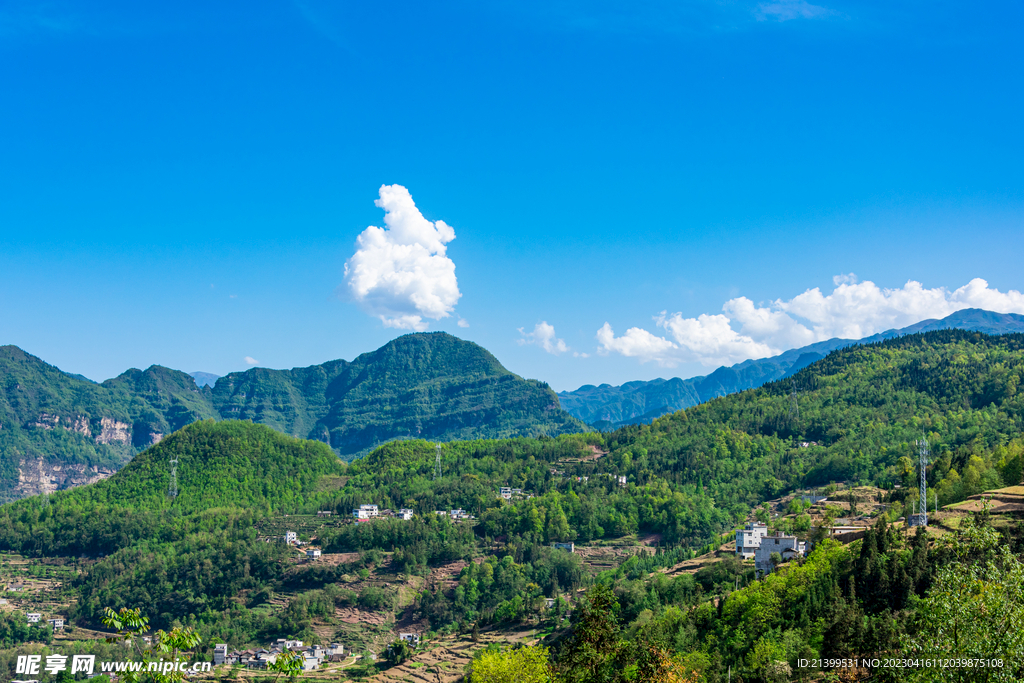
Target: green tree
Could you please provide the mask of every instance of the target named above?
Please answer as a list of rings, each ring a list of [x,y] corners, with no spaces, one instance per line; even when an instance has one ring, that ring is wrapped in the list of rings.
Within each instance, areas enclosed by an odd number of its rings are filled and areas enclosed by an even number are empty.
[[[394,666],[400,665],[407,660],[413,655],[413,649],[406,640],[401,639],[397,639],[390,644],[387,649],[387,661]]]
[[[917,636],[907,640],[908,650],[927,657],[1003,659],[1001,668],[938,668],[916,673],[919,681],[1020,681],[1024,676],[1024,566],[1006,545],[1000,544],[1000,535],[990,527],[967,517],[946,548],[951,560],[939,569],[927,598],[920,605],[920,628]]]
[[[152,637],[152,646],[147,648],[142,637],[148,630],[148,618],[142,615],[140,608],[122,608],[116,612],[110,607],[104,609],[103,624],[116,631],[117,636],[106,638],[107,642],[127,642],[132,649],[147,666],[149,662],[175,661],[180,653],[192,650],[201,643],[201,639],[192,627],[176,627],[167,632],[160,630]],[[143,671],[141,672],[124,672],[119,679],[127,683],[137,683],[154,680],[158,683],[171,683],[184,679],[184,672],[179,671],[163,672]]]
[[[283,675],[290,677],[298,676],[304,668],[303,656],[297,652],[286,650],[276,657],[268,666],[268,671],[277,672],[276,682]]]
[[[549,683],[552,679],[550,669],[548,648],[541,646],[515,648],[503,651],[485,651],[471,663],[470,683]]]

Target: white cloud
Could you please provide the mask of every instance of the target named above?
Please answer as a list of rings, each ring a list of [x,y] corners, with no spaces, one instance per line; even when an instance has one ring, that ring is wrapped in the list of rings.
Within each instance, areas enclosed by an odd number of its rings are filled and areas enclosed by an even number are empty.
[[[458,289],[454,263],[446,254],[446,244],[456,238],[454,230],[442,221],[432,222],[424,218],[416,207],[408,190],[400,185],[383,185],[374,204],[385,210],[385,228],[370,226],[357,237],[357,250],[345,265],[345,279],[352,297],[370,314],[380,318],[385,327],[423,331],[428,325],[424,318],[436,320],[450,316],[461,294]]]
[[[859,282],[853,273],[834,277],[835,289],[826,295],[818,288],[810,289],[788,300],[779,299],[764,305],[757,305],[746,297],[733,298],[723,305],[723,314],[703,314],[695,318],[684,318],[680,312],[670,316],[663,312],[654,318],[656,325],[669,333],[663,338],[640,328],[631,328],[621,337],[615,337],[609,322],[597,331],[600,354],[613,352],[670,367],[682,362],[698,362],[707,366],[730,364],[753,358],[769,357],[785,350],[836,337],[858,339],[891,329],[905,327],[923,320],[943,318],[961,309],[978,308],[1003,313],[1024,313],[1024,294],[1013,289],[1005,293],[989,287],[985,280],[978,278],[953,291],[941,287],[928,289],[913,279],[900,288],[884,289],[869,281]]]
[[[760,3],[754,13],[756,18],[760,21],[771,19],[781,22],[801,18],[808,19],[821,18],[838,13],[834,10],[811,4],[803,0],[776,0],[772,2]]]
[[[847,284],[856,284],[859,280],[855,273],[850,273],[837,275],[832,277],[834,285]]]
[[[623,336],[616,338],[610,324],[606,322],[596,335],[600,345],[597,352],[601,355],[606,355],[612,351],[628,357],[637,357],[643,362],[654,361],[670,367],[677,363],[676,356],[677,346],[670,341],[637,327],[629,328]]]
[[[254,366],[259,364],[258,360],[250,356],[245,356],[243,360],[247,365]]]
[[[544,320],[536,325],[532,332],[526,333],[522,327],[517,329],[523,337],[516,341],[521,345],[535,345],[539,346],[549,353],[556,355],[570,350],[563,340],[556,337],[555,328]]]
[[[470,327],[470,325],[468,321],[464,319],[460,318],[457,323],[458,327],[462,328],[466,328]]]

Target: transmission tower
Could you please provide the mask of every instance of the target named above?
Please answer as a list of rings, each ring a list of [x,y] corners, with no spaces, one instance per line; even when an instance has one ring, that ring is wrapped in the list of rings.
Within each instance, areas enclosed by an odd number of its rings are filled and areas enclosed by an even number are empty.
[[[178,460],[173,458],[170,462],[171,466],[170,481],[167,494],[169,498],[173,499],[177,497],[178,493],[178,485],[176,468]]]
[[[789,398],[790,403],[789,410],[789,417],[798,423],[800,419],[799,412],[799,404],[797,395],[798,391],[796,388],[795,383],[791,383],[791,390]]]
[[[441,451],[442,447],[440,443],[436,443],[436,457],[434,475],[434,479],[435,481],[441,478]]]
[[[919,451],[919,514],[914,514],[910,515],[910,526],[928,526],[926,468],[928,463],[929,453],[927,439],[922,439],[918,441]]]

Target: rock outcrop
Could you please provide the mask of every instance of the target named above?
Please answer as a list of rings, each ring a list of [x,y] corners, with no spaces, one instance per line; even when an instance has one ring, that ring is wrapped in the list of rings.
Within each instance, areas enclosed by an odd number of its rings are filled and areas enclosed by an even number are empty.
[[[101,419],[101,432],[96,438],[97,442],[103,444],[120,443],[127,444],[131,442],[131,425],[109,418],[105,417]]]
[[[77,486],[93,483],[109,477],[114,474],[115,470],[102,467],[72,464],[49,463],[42,459],[21,459],[18,470],[18,483],[12,493],[16,499],[41,494],[47,494]]]

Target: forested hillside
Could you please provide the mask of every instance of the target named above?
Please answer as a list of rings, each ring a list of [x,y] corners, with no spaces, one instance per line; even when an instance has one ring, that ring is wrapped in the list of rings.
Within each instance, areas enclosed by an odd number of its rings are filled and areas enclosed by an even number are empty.
[[[521,378],[505,369],[492,354],[479,346],[444,333],[425,333],[402,336],[371,353],[363,354],[351,362],[334,361],[321,365],[284,371],[256,369],[220,377],[212,393],[213,406],[224,418],[251,419],[297,437],[326,441],[344,456],[353,456],[392,439],[417,438],[442,440],[550,435],[586,431],[586,427],[559,408],[557,396],[546,384]]]
[[[620,386],[602,385],[586,385],[574,391],[558,393],[562,406],[566,411],[588,424],[607,430],[630,424],[643,424],[663,415],[699,404],[714,398],[761,386],[766,383],[787,377],[835,350],[858,344],[867,344],[901,336],[945,329],[963,329],[993,335],[1024,332],[1024,315],[1002,314],[976,309],[964,309],[939,320],[925,320],[905,328],[889,330],[861,340],[833,339],[786,351],[774,357],[747,361],[728,367],[719,368],[707,376],[629,382]]]
[[[221,378],[214,388],[199,388],[189,374],[157,366],[142,371],[133,369],[100,384],[66,374],[15,347],[0,347],[0,501],[69,487],[74,484],[97,479],[127,462],[134,454],[189,423],[203,419],[250,419],[296,437],[323,441],[348,460],[392,439],[420,438],[441,440],[549,435],[586,431],[586,426],[559,409],[556,394],[543,383],[523,379],[503,368],[496,358],[478,345],[442,333],[406,335],[350,362],[340,360],[293,370],[253,369]]]
[[[945,505],[984,489],[1020,483],[1024,405],[1018,389],[1024,372],[1024,335],[989,336],[965,331],[939,331],[842,349],[787,379],[615,432],[444,443],[439,474],[435,444],[417,439],[393,441],[345,466],[321,442],[299,441],[250,422],[199,422],[163,440],[105,483],[0,506],[0,549],[35,557],[104,553],[75,580],[73,620],[95,627],[105,606],[138,605],[158,628],[180,622],[196,626],[207,641],[242,644],[281,635],[315,638],[337,609],[400,611],[439,632],[550,622],[550,663],[562,680],[671,680],[630,670],[635,662],[686,669],[706,680],[783,680],[799,658],[925,650],[943,636],[932,616],[949,607],[931,587],[956,583],[956,571],[986,571],[994,591],[975,601],[983,614],[1000,600],[1017,615],[1024,570],[990,529],[965,526],[958,546],[933,546],[923,535],[911,540],[887,527],[915,502],[914,442],[927,437],[934,455],[927,478]],[[657,572],[712,549],[761,502],[797,488],[835,482],[878,484],[888,494],[874,533],[851,547],[822,541],[812,555],[759,582],[746,564],[731,559],[670,577]],[[341,519],[317,530],[317,543],[328,553],[353,553],[345,563],[301,568],[282,544],[262,543],[258,530],[273,517],[330,509]],[[593,547],[640,537],[655,539],[659,554],[631,558],[603,573],[592,571],[580,554],[551,549],[548,543],[569,541]],[[358,525],[341,518],[362,503],[415,510],[414,519],[385,518]],[[579,588],[587,588],[593,609],[577,604],[571,626],[560,620]],[[399,604],[395,581],[421,586],[412,602]],[[167,498],[171,460],[178,462],[179,497]],[[433,512],[463,508],[475,518],[460,522]],[[582,652],[590,628],[605,634],[586,655]],[[502,485],[522,490],[507,502],[496,495]],[[358,583],[377,572],[379,587]]]

